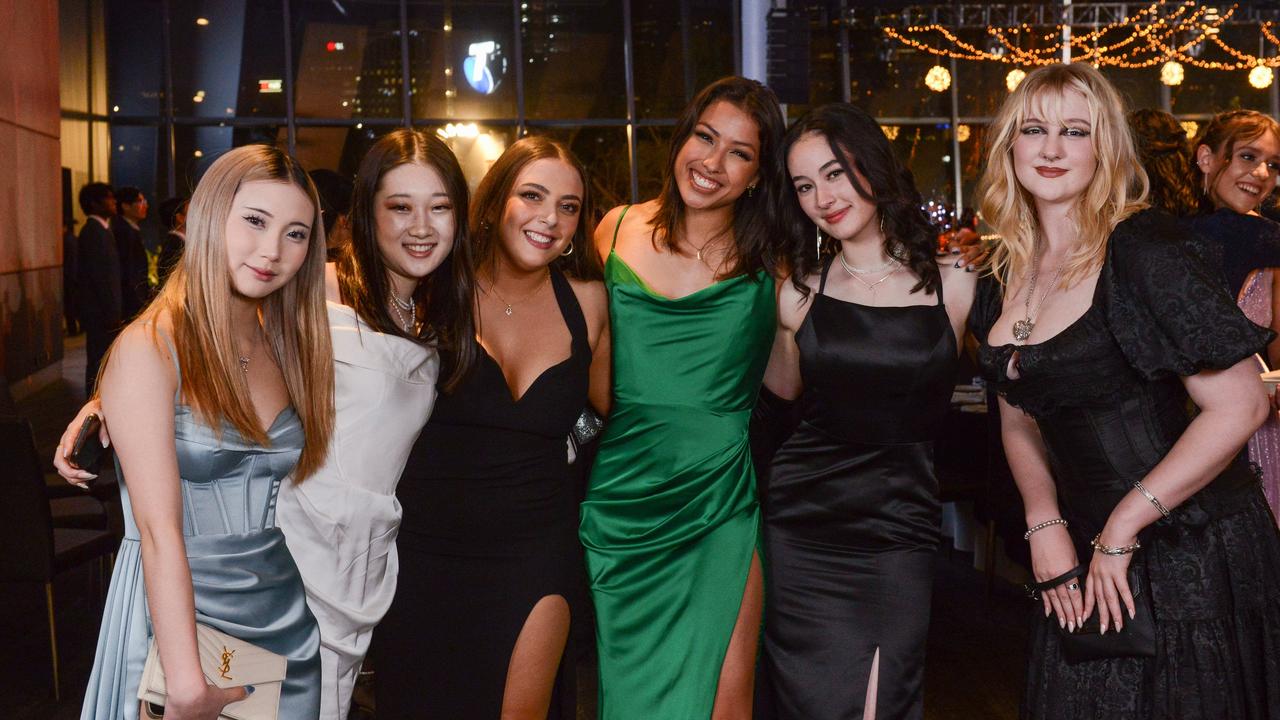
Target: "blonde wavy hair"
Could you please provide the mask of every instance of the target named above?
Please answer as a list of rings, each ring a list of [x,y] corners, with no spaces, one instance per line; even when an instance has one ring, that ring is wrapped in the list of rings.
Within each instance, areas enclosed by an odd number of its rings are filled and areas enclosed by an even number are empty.
[[[169,318],[178,359],[183,399],[205,423],[220,431],[225,421],[249,441],[265,446],[271,443],[253,407],[245,374],[241,371],[230,325],[232,290],[224,232],[236,193],[243,183],[262,181],[288,182],[304,192],[314,207],[306,259],[294,278],[262,301],[260,312],[264,329],[282,373],[291,402],[303,426],[306,441],[293,478],[300,483],[323,463],[334,424],[334,368],[324,288],[325,238],[316,188],[300,165],[281,150],[264,144],[236,148],[219,157],[208,169],[191,197],[187,215],[185,248],[182,257],[154,302],[133,322],[148,324],[154,337],[159,318]]]
[[[1088,63],[1043,66],[1030,73],[1006,100],[989,128],[990,151],[981,182],[980,209],[985,219],[1002,237],[993,250],[989,269],[1002,284],[1026,272],[1032,265],[1041,231],[1033,199],[1016,178],[1012,149],[1025,120],[1040,108],[1059,106],[1066,91],[1080,92],[1089,106],[1090,139],[1098,163],[1092,181],[1080,197],[1072,213],[1081,242],[1066,259],[1061,282],[1067,286],[1101,267],[1110,234],[1121,221],[1147,206],[1149,181],[1137,154],[1126,119],[1124,103],[1114,86]]]

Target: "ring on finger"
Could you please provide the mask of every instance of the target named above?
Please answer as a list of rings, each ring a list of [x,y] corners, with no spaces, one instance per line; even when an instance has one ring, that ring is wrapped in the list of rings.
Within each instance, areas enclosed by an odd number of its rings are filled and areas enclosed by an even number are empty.
[[[1072,581],[1067,586],[1068,591],[1079,591],[1079,586],[1078,582]]]

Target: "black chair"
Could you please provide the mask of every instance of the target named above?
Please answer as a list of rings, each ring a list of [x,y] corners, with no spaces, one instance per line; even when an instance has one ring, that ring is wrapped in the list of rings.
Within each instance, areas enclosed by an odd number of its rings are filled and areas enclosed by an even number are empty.
[[[0,555],[0,583],[43,583],[45,593],[55,699],[60,699],[58,653],[53,584],[54,578],[65,571],[93,561],[98,563],[98,587],[106,575],[117,546],[116,536],[106,530],[54,527],[47,490],[30,425],[24,418],[0,415],[0,456],[4,461],[0,466],[0,546],[5,549]]]

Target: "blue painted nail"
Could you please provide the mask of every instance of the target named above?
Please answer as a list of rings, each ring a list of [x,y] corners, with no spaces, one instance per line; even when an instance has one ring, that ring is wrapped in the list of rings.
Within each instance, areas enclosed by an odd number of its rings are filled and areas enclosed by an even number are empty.
[[[246,691],[247,695],[252,695],[255,691],[255,690],[254,686],[246,686]]]

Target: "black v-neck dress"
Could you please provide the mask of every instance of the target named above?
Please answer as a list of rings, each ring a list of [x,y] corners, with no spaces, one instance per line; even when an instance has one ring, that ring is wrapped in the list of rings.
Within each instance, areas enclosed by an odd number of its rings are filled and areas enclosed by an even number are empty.
[[[936,304],[879,308],[842,301],[824,294],[829,261],[808,313],[796,335],[804,388],[800,403],[800,424],[777,452],[762,500],[766,554],[764,663],[769,706],[780,720],[862,718],[869,675],[876,650],[880,652],[876,718],[907,720],[922,718],[922,690],[934,564],[941,520],[933,458],[933,441],[948,411],[958,360],[957,344],[939,286]]]
[[[980,357],[985,377],[1017,412],[1025,412],[1038,423],[1061,508],[1081,562],[1093,558],[1088,542],[1101,530],[1117,503],[1166,456],[1190,423],[1189,400],[1180,377],[1229,367],[1264,348],[1274,333],[1248,322],[1216,277],[1189,251],[1186,228],[1159,211],[1144,211],[1119,224],[1111,236],[1091,307],[1064,331],[1032,345],[981,346]],[[1280,534],[1242,450],[1213,481],[1138,535],[1143,547],[1132,556],[1132,570],[1146,577],[1155,622],[1156,656],[1067,663],[1062,654],[1058,634],[1035,602],[1026,691],[1020,715],[1026,719],[1094,720],[1099,718],[1205,720],[1280,720]],[[998,288],[993,282],[977,295],[975,312],[989,328],[1002,311]],[[1009,377],[1009,363],[1017,362],[1017,379]]]
[[[399,534],[399,581],[395,601],[376,631],[375,683],[378,718],[497,720],[500,715],[509,661],[514,644],[532,608],[545,596],[560,595],[574,607],[584,580],[582,551],[577,539],[578,503],[567,460],[566,436],[586,405],[591,354],[585,319],[568,280],[553,268],[551,277],[555,296],[572,338],[570,357],[544,371],[518,400],[513,399],[501,368],[484,350],[472,371],[453,393],[440,392],[432,415],[413,448],[397,491],[404,512]],[[562,661],[548,718],[574,718],[576,697],[571,664]]]

